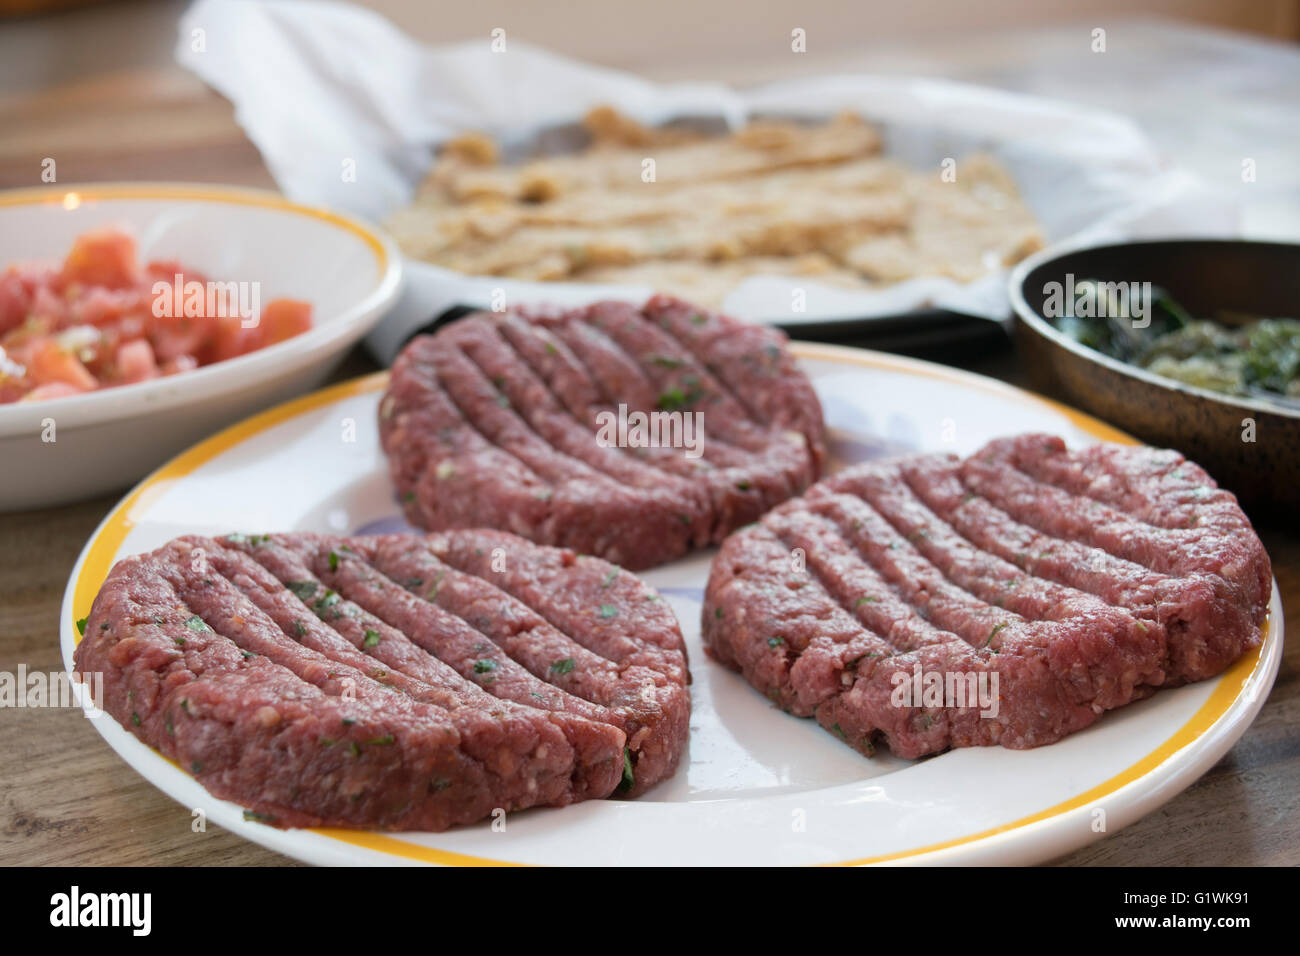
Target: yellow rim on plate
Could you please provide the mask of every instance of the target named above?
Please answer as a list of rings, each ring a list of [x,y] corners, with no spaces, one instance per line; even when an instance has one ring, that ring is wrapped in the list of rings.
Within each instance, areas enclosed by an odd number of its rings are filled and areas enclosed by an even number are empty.
[[[387,384],[388,372],[378,372],[306,395],[251,417],[195,445],[145,478],[109,513],[88,545],[73,591],[73,622],[85,618],[128,532],[136,524],[133,515],[183,477],[244,440],[315,409],[351,397],[380,390]],[[884,855],[844,861],[833,865],[848,866],[901,860],[976,842],[1057,817],[1111,795],[1144,776],[1204,734],[1226,712],[1261,662],[1268,635],[1267,622],[1259,645],[1221,675],[1212,694],[1189,720],[1153,751],[1123,771],[1095,787],[1044,810],[1006,824],[942,842]],[[1061,404],[974,374],[912,359],[836,346],[794,343],[791,350],[800,358],[845,363],[875,369],[921,375],[1045,406],[1062,415],[1082,431],[1104,441],[1138,445],[1134,438],[1107,424]],[[381,833],[322,827],[308,831],[366,849],[418,861],[463,866],[520,864],[423,846]]]
[[[0,206],[43,204],[56,204],[70,210],[79,207],[83,202],[112,199],[159,199],[216,202],[259,207],[294,213],[327,222],[360,238],[376,257],[381,277],[388,268],[389,256],[384,244],[369,228],[357,221],[326,209],[299,204],[273,192],[234,187],[155,183],[119,183],[24,188],[0,192]]]

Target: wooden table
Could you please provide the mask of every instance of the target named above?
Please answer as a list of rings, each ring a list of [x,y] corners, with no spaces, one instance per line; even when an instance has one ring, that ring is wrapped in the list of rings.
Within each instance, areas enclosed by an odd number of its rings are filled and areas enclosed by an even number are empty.
[[[0,187],[34,184],[44,156],[57,156],[61,180],[174,179],[272,185],[258,154],[236,126],[229,105],[151,47],[153,57],[129,57],[55,84],[0,95]],[[78,711],[22,710],[0,711],[0,864],[286,864],[287,859],[214,827],[192,833],[190,812],[147,783],[110,750]],[[1300,641],[1289,639],[1277,683],[1257,720],[1227,756],[1187,791],[1144,820],[1060,861],[1065,864],[1143,864],[1147,865],[1300,864]],[[68,576],[79,550],[118,496],[111,495],[77,505],[19,514],[0,514],[0,670],[58,671],[58,611]],[[1271,555],[1288,619],[1300,622],[1300,534],[1267,524],[1259,530]],[[937,357],[1023,386],[1024,375],[1007,343]],[[152,35],[169,46],[173,27],[126,16],[115,21],[101,48],[116,48],[111,36],[138,45]],[[93,12],[56,21],[24,24],[24,32],[109,29]],[[340,379],[370,371],[375,364],[358,350],[339,373]],[[952,59],[932,62],[933,72],[953,72]],[[1004,80],[1009,67],[1003,57],[997,75]]]

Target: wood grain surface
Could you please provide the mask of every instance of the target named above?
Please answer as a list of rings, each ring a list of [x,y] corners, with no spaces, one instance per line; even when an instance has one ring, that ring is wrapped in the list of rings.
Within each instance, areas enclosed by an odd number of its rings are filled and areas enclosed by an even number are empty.
[[[0,864],[58,864],[283,865],[291,861],[212,826],[194,833],[190,812],[147,783],[112,752],[78,710],[16,709],[0,711]],[[34,89],[0,95],[0,187],[36,185],[43,156],[58,156],[60,181],[171,179],[267,186],[272,182],[256,151],[237,127],[228,104],[189,75],[167,63],[110,69]],[[1058,862],[1069,865],[1140,864],[1163,866],[1300,863],[1300,648],[1289,638],[1277,683],[1257,720],[1230,752],[1200,781],[1147,818]],[[68,576],[82,545],[119,496],[112,495],[65,507],[0,516],[0,671],[60,669],[58,613]],[[1269,550],[1293,634],[1300,623],[1300,534],[1267,522],[1259,530]],[[1025,376],[1007,342],[937,357],[1021,385]],[[358,350],[336,376],[344,378],[373,370],[374,364]]]

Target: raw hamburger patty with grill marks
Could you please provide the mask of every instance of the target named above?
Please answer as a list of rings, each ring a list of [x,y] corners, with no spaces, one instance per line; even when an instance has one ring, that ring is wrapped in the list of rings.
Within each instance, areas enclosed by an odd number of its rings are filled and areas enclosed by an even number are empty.
[[[1271,566],[1264,548],[1231,494],[1218,488],[1205,471],[1173,451],[1101,444],[1071,452],[1054,436],[1031,434],[993,441],[972,456],[930,455],[860,465],[830,477],[727,539],[712,566],[701,624],[708,651],[793,715],[810,716],[866,754],[883,742],[898,756],[913,758],[955,747],[1000,744],[1017,750],[1051,743],[1094,722],[1102,713],[1163,688],[1215,676],[1259,642],[1271,592]],[[997,694],[978,701],[980,683]],[[924,693],[931,674],[941,690]]]
[[[611,796],[636,796],[675,771],[688,734],[690,707],[686,653],[677,621],[664,601],[638,578],[602,560],[540,546],[503,532],[466,530],[421,537],[402,535],[340,537],[305,533],[177,539],[153,552],[117,562],[96,599],[75,656],[78,672],[104,674],[104,708],[133,734],[192,772],[212,793],[249,807],[259,818],[281,826],[329,825],[434,831],[484,818],[498,808],[513,810]]]
[[[662,295],[641,306],[612,301],[566,311],[519,310],[476,314],[411,342],[397,360],[379,412],[382,443],[408,520],[425,530],[494,526],[545,544],[570,547],[634,569],[650,567],[717,543],[731,531],[801,491],[818,478],[826,453],[820,402],[776,329],[749,325]],[[603,426],[618,419],[622,417],[701,412],[703,435],[698,456],[678,438],[676,447],[621,446]]]

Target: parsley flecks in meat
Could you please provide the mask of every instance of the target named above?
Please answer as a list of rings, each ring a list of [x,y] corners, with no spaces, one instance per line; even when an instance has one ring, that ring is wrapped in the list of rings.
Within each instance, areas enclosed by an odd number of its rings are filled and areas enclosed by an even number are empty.
[[[188,618],[185,622],[185,627],[192,631],[201,633],[211,631],[211,629],[201,617],[195,615]]]
[[[226,536],[226,540],[231,543],[239,545],[246,544],[256,547],[262,545],[270,540],[270,534],[260,534],[248,535],[241,533],[231,533]]]
[[[338,604],[340,600],[340,596],[332,590],[327,589],[323,596],[312,606],[318,614]]]
[[[669,411],[682,408],[687,404],[687,396],[680,388],[672,388],[660,395],[657,402],[657,408]]]
[[[609,571],[602,580],[601,585],[602,588],[608,588],[619,575],[620,569],[616,567]]]
[[[988,647],[996,634],[1002,629],[1008,626],[1008,622],[1000,622],[992,628],[982,647]]]
[[[689,388],[688,392],[679,387],[669,388],[660,395],[657,401],[657,407],[662,410],[669,411],[684,409],[694,405],[704,396],[703,390],[699,388],[697,378],[683,381]]]
[[[331,572],[337,571],[339,564],[339,557],[336,551],[331,550],[328,557],[329,568]]]
[[[380,635],[376,630],[368,628],[365,630],[364,645],[366,648],[377,646],[380,642]]]
[[[876,597],[868,595],[864,595],[857,598],[854,604],[855,609],[865,603],[873,603],[877,601]]]
[[[770,637],[767,641],[768,646],[774,648],[783,644],[784,644],[784,639],[780,637]]]
[[[311,599],[315,594],[318,588],[317,583],[313,581],[294,581],[286,583],[286,588],[296,595],[297,597],[305,603]]]
[[[616,606],[609,604],[602,604],[599,609],[600,618],[607,619],[615,617],[618,612]]]
[[[575,664],[573,657],[570,657],[554,661],[550,666],[550,670],[558,674],[567,674],[574,670]]]
[[[430,601],[435,601],[438,595],[442,581],[446,573],[446,569],[440,569],[435,576],[432,584],[427,592],[426,599]]]
[[[395,742],[395,738],[393,734],[387,734],[380,737],[373,738],[365,742],[370,745],[390,745]]]
[[[245,821],[266,823],[270,823],[274,822],[276,818],[270,815],[266,815],[250,810],[245,809],[243,812],[243,818]]]
[[[474,672],[480,674],[488,673],[496,670],[498,665],[494,660],[488,659],[481,659],[476,661],[473,666]]]
[[[622,778],[618,788],[620,792],[625,792],[631,790],[635,784],[635,778],[629,749],[624,747],[624,758]]]

